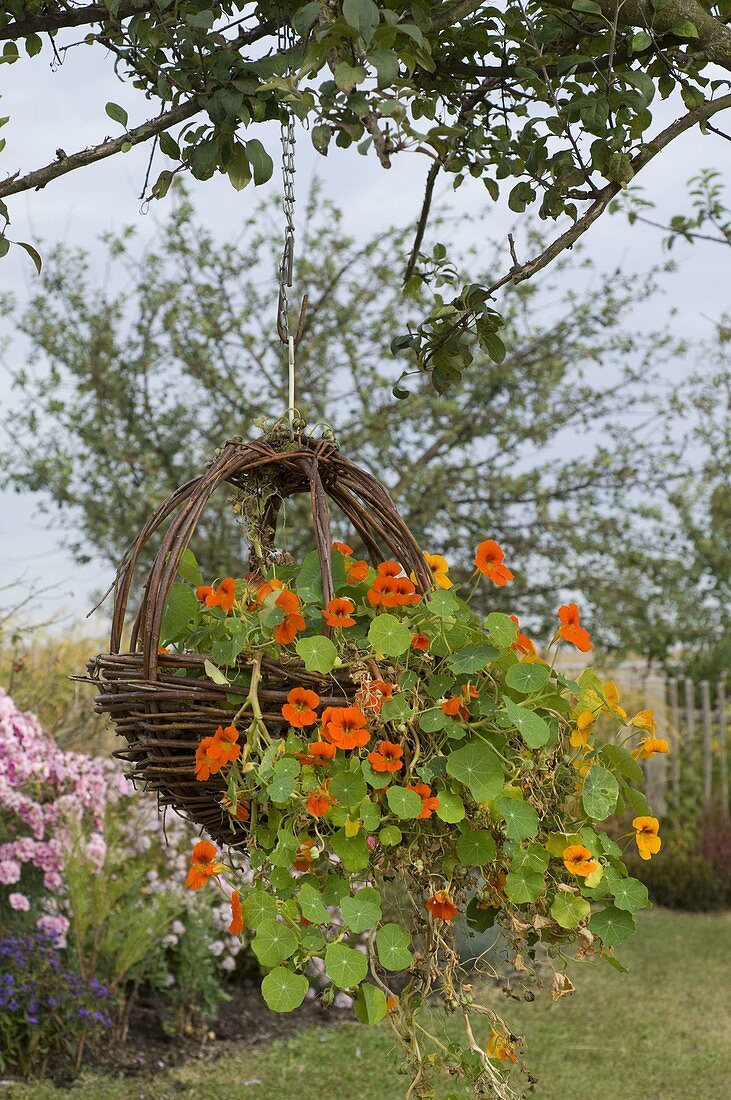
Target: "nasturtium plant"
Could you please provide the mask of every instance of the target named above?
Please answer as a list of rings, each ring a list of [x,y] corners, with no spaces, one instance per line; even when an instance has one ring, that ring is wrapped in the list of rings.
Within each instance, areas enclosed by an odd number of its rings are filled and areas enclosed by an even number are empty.
[[[435,590],[423,594],[398,562],[365,563],[343,542],[332,547],[333,598],[325,605],[315,559],[275,566],[267,576],[226,577],[204,585],[190,551],[183,556],[163,620],[163,654],[193,650],[206,660],[189,673],[228,687],[239,708],[227,726],[212,728],[196,750],[195,778],[203,790],[212,776],[225,779],[222,807],[246,834],[252,876],[239,879],[235,852],[221,852],[207,839],[195,845],[187,882],[194,889],[227,880],[232,899],[232,933],[247,929],[264,975],[261,992],[272,1011],[289,1012],[303,1002],[312,965],[328,977],[322,1001],[347,993],[362,1024],[387,1020],[402,1045],[415,1096],[431,1096],[432,1078],[439,1068],[469,1081],[476,1096],[508,1096],[504,1071],[520,1059],[509,1025],[474,1001],[473,975],[462,971],[454,944],[455,922],[477,932],[495,926],[529,978],[538,958],[554,968],[560,989],[571,991],[563,970],[571,953],[608,957],[635,930],[635,912],[649,903],[645,886],[628,875],[622,854],[629,844],[648,860],[661,847],[657,823],[638,788],[643,775],[636,761],[667,750],[649,710],[627,717],[613,685],[589,669],[570,681],[553,666],[562,641],[586,652],[593,646],[574,603],[560,607],[556,632],[542,653],[514,618],[495,612],[482,619],[451,581],[444,557],[425,555],[435,575]],[[446,1046],[431,1035],[430,993],[466,1020],[466,1046]],[[258,695],[263,663],[276,662],[301,683],[282,694],[276,715],[264,712]],[[475,553],[476,576],[503,587],[513,578],[499,546],[488,538]],[[602,826],[617,810],[635,815],[632,832],[617,842]],[[353,18],[368,18],[369,5],[352,5]]]

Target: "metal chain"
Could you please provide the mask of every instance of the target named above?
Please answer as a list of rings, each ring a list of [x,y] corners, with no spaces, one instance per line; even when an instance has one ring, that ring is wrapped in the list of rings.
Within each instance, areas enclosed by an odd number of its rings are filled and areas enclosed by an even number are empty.
[[[283,200],[283,209],[285,221],[284,247],[280,270],[280,277],[278,311],[278,332],[283,343],[289,344],[290,340],[288,309],[288,288],[292,287],[294,249],[295,169],[295,133],[294,116],[290,109],[286,107],[286,119],[281,125]],[[280,55],[288,52],[295,45],[295,34],[285,13],[278,12],[278,48]]]

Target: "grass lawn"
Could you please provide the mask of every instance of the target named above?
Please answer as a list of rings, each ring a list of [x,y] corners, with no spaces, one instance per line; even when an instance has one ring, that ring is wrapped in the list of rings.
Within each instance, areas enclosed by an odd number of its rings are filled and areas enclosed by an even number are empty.
[[[640,918],[640,931],[619,953],[631,972],[623,976],[599,961],[574,967],[575,994],[552,1006],[546,994],[532,1003],[502,1002],[503,1011],[516,1032],[526,1035],[529,1067],[540,1080],[534,1095],[542,1100],[721,1100],[731,1094],[731,916],[673,914],[660,911]],[[313,1028],[288,1039],[208,1062],[193,1062],[155,1077],[122,1080],[88,1075],[65,1093],[87,1100],[179,1100],[180,1096],[206,1100],[402,1100],[405,1082],[396,1072],[388,1030],[347,1025],[319,1030]],[[12,1100],[56,1100],[60,1090],[43,1084],[13,1088]],[[442,1095],[458,1095],[447,1085]]]

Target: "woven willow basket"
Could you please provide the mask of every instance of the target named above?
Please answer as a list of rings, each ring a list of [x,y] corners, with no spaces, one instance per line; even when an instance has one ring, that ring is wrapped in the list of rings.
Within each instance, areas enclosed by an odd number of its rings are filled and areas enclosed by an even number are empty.
[[[262,573],[273,547],[279,508],[287,498],[302,492],[310,495],[315,547],[318,551],[325,604],[333,597],[329,500],[337,506],[361,538],[374,565],[388,558],[398,560],[408,573],[413,572],[423,593],[432,587],[431,574],[420,549],[381,483],[342,456],[333,444],[302,435],[281,434],[268,439],[246,443],[236,439],[227,442],[207,472],[178,489],[153,513],[123,561],[117,574],[109,652],[91,659],[87,669],[100,692],[95,701],[97,711],[110,715],[127,746],[114,754],[129,764],[128,776],[140,787],[157,792],[160,808],[170,806],[221,843],[245,848],[247,825],[233,821],[220,802],[226,786],[220,774],[203,783],[195,779],[195,752],[202,738],[212,734],[217,726],[229,724],[249,689],[217,685],[204,674],[205,654],[159,652],[163,611],[181,558],[212,495],[225,483],[242,493],[261,493],[262,512],[251,560],[252,572]],[[268,729],[285,737],[288,727],[279,710],[292,686],[309,686],[318,692],[324,705],[348,705],[358,688],[344,668],[325,676],[306,672],[300,658],[289,654],[276,661],[263,660],[258,694]],[[126,652],[121,647],[136,567],[144,547],[161,529],[165,531],[147,580]],[[236,706],[226,696],[241,695]],[[249,664],[241,658],[239,669]]]

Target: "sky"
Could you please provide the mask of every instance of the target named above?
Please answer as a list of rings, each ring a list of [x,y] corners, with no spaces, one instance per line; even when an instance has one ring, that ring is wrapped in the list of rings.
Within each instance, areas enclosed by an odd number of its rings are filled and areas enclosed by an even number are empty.
[[[129,109],[130,127],[146,119],[147,102],[116,79],[111,64],[101,51],[72,50],[61,69],[50,69],[47,49],[32,62],[3,67],[2,113],[12,120],[2,131],[8,145],[2,155],[2,173],[25,172],[50,162],[60,146],[69,153],[119,133],[119,127],[106,116],[103,105],[111,100]],[[143,216],[139,197],[150,149],[140,147],[52,182],[43,191],[27,193],[10,201],[11,238],[49,246],[62,241],[86,247],[102,269],[99,234],[134,224],[141,244],[153,236],[166,208],[163,202]],[[37,512],[33,496],[0,491],[0,554],[6,578],[18,579],[18,596],[37,588],[49,589],[27,614],[43,618],[58,614],[66,622],[81,621],[93,604],[92,594],[112,581],[108,565],[77,566],[61,546],[62,532]],[[325,159],[314,153],[308,135],[298,128],[298,192],[304,198],[315,175],[321,179],[325,194],[343,206],[346,233],[365,239],[385,224],[409,224],[418,212],[427,164],[423,155],[397,155],[390,171],[382,170],[375,158],[336,149]],[[729,308],[729,249],[706,242],[674,249],[679,270],[664,281],[665,294],[646,307],[637,322],[651,329],[666,323],[669,306],[675,306],[674,335],[696,342],[711,335],[712,321]],[[731,143],[693,131],[673,144],[642,173],[640,184],[655,198],[660,218],[688,210],[686,180],[700,168],[713,166],[728,178],[731,170]],[[257,128],[275,161],[275,175],[267,186],[236,193],[222,176],[201,184],[191,179],[188,186],[201,218],[222,238],[229,238],[264,193],[279,191],[277,128],[271,126],[266,136]],[[599,264],[609,270],[620,264],[642,271],[661,258],[660,233],[644,226],[629,227],[622,217],[604,215],[584,240]],[[454,208],[470,216],[469,222],[451,221],[452,245],[474,243],[476,231],[488,238],[506,237],[516,218],[503,207],[491,207],[481,186],[468,180],[453,201]],[[36,277],[32,263],[15,248],[0,264],[0,293],[11,291],[21,303],[31,295]],[[23,364],[24,344],[5,330],[0,359],[0,434],[3,408],[13,401],[6,368]],[[656,127],[670,121],[673,111],[665,104],[656,113]],[[437,193],[440,204],[449,201],[449,188]],[[7,594],[0,591],[0,608],[8,603]],[[505,271],[510,266],[506,242]]]

